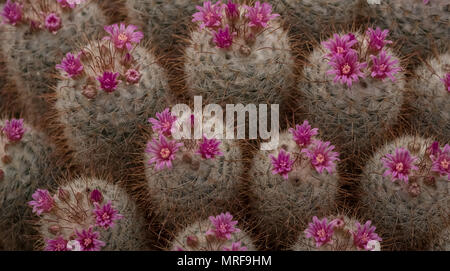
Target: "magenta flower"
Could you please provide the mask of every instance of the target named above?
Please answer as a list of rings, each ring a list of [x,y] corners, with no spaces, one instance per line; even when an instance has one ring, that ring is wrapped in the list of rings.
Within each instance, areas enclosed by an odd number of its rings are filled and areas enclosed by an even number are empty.
[[[307,154],[306,155],[310,160],[312,166],[316,169],[318,173],[322,174],[325,169],[328,173],[331,174],[335,171],[336,167],[336,161],[340,161],[339,157],[339,153],[331,151],[335,148],[330,142],[325,142],[318,140],[314,140],[312,145],[310,149],[304,149],[300,152]]]
[[[225,239],[227,240],[231,238],[231,234],[240,232],[239,228],[235,228],[235,225],[239,222],[237,221],[233,221],[233,216],[228,212],[224,213],[226,214],[222,213],[221,214],[214,217],[215,216],[210,216],[209,218],[213,226],[213,229],[208,230],[205,235],[210,235],[214,234],[218,239]]]
[[[414,165],[415,161],[419,158],[413,157],[410,155],[409,151],[403,148],[397,148],[395,151],[395,155],[387,154],[381,160],[383,161],[384,165],[387,169],[383,175],[385,177],[391,174],[392,181],[398,180],[402,180],[406,183],[408,183],[409,177],[408,177],[412,170],[418,170],[418,167]]]
[[[155,170],[161,170],[165,167],[172,168],[172,162],[175,158],[175,155],[179,147],[184,145],[181,143],[177,143],[176,140],[171,141],[166,139],[165,135],[159,134],[159,140],[154,139],[147,144],[146,152],[152,156],[148,163],[151,164],[155,163]]]
[[[79,52],[76,56],[69,52],[70,53],[67,53],[65,59],[64,57],[61,63],[62,64],[57,64],[56,67],[57,69],[64,70],[70,78],[74,77],[78,75],[82,72],[84,68],[80,60],[81,54],[83,53]]]
[[[240,15],[239,8],[239,4],[234,4],[232,0],[229,0],[228,3],[223,5],[224,9],[225,7],[225,12],[228,18],[230,19],[234,19],[239,17]]]
[[[279,155],[278,153],[278,157],[276,157],[272,155],[269,156],[271,160],[273,168],[272,170],[272,174],[274,175],[279,174],[286,180],[288,179],[288,173],[292,171],[293,169],[292,167],[295,161],[296,160],[290,159],[290,153],[284,151],[286,150],[282,149],[281,149]]]
[[[354,51],[349,51],[343,56],[339,55],[335,55],[328,64],[334,69],[328,71],[327,74],[335,74],[334,83],[339,81],[343,84],[346,83],[349,88],[351,88],[353,81],[358,82],[359,81],[359,77],[364,78],[365,76],[360,69],[364,68],[368,65],[365,62],[363,63],[358,62],[358,54]]]
[[[102,241],[98,239],[100,234],[98,233],[100,232],[92,232],[92,227],[90,227],[87,231],[83,229],[81,233],[76,230],[77,239],[76,240],[80,243],[81,247],[81,251],[100,251],[102,246],[103,248],[106,244]]]
[[[55,33],[60,29],[62,25],[61,23],[61,19],[59,15],[55,13],[51,13],[47,15],[45,19],[45,26],[49,32],[54,33]]]
[[[117,73],[106,71],[105,71],[102,76],[97,77],[97,79],[100,83],[102,90],[103,90],[108,93],[114,92],[116,90],[117,86],[121,81],[122,80],[117,80],[120,74],[117,71]]]
[[[213,159],[217,156],[223,156],[223,154],[220,150],[219,146],[221,143],[221,141],[213,138],[208,140],[204,134],[202,140],[199,144],[199,148],[197,152],[195,153],[201,155],[203,159]]]
[[[448,73],[444,76],[446,77],[440,80],[443,82],[444,82],[446,90],[450,93],[450,73]]]
[[[242,248],[241,243],[240,241],[238,242],[233,242],[231,246],[232,247],[225,247],[224,246],[223,251],[246,251],[248,250],[247,247],[243,246]]]
[[[366,32],[367,37],[368,35],[369,41],[369,48],[373,51],[380,51],[386,44],[390,44],[393,42],[389,40],[385,40],[389,33],[389,32],[388,28],[382,31],[378,26],[375,31],[371,28],[368,28]]]
[[[22,20],[22,9],[23,8],[22,4],[18,3],[11,2],[11,0],[7,0],[6,4],[5,4],[1,14],[5,22],[12,25],[15,25]]]
[[[90,201],[94,203],[101,203],[103,200],[103,196],[101,192],[97,189],[95,189],[91,192],[90,197]]]
[[[438,173],[442,176],[446,176],[447,175],[449,182],[450,180],[450,145],[446,144],[443,149],[443,150],[436,154],[431,156],[433,162],[431,170]]]
[[[55,239],[47,240],[47,245],[45,249],[47,251],[67,251],[67,245],[68,241],[66,240],[61,236],[60,236]]]
[[[313,218],[313,222],[308,224],[310,225],[309,226],[305,231],[306,238],[314,238],[316,243],[316,247],[320,247],[324,245],[330,243],[331,245],[332,241],[331,239],[334,233],[334,230],[335,224],[332,220],[329,224],[327,218],[322,218],[324,219],[320,220],[315,216]]]
[[[141,75],[139,71],[135,69],[128,69],[125,75],[126,77],[127,82],[131,84],[137,84],[139,81],[141,77]]]
[[[310,145],[312,137],[318,134],[318,128],[313,128],[312,130],[309,124],[308,120],[305,120],[302,125],[296,125],[295,129],[291,128],[290,127],[289,132],[293,134],[293,138],[297,145],[301,147],[306,147]]]
[[[373,240],[381,242],[382,240],[375,232],[376,228],[375,226],[371,226],[371,221],[369,220],[363,226],[358,222],[355,224],[357,228],[356,232],[352,232],[354,244],[359,248],[362,249],[366,249],[367,247],[368,242]]]
[[[103,40],[112,40],[116,48],[121,49],[125,46],[129,52],[133,48],[132,44],[138,44],[144,36],[142,32],[136,31],[138,27],[134,25],[129,24],[131,25],[125,26],[124,22],[119,24],[121,25],[115,24],[103,27],[105,31],[110,34],[110,38],[109,36],[104,37]]]
[[[248,25],[248,26],[253,27],[259,27],[263,28],[267,27],[269,21],[276,18],[281,15],[277,14],[272,14],[272,8],[271,4],[267,3],[262,3],[262,4],[258,1],[256,1],[253,8],[245,5],[243,6],[247,11],[246,15],[245,15],[250,21]]]
[[[384,79],[388,77],[393,81],[397,80],[396,79],[393,75],[401,71],[401,67],[395,66],[393,66],[397,64],[400,62],[396,59],[392,59],[391,61],[391,56],[386,54],[386,53],[383,49],[380,54],[377,56],[371,55],[370,58],[372,59],[371,76],[374,78]]]
[[[77,5],[82,3],[86,0],[58,0],[58,1],[62,7],[66,7],[75,8],[76,6]]]
[[[22,119],[11,119],[10,121],[8,120],[5,121],[5,125],[2,129],[2,131],[9,141],[13,142],[17,142],[21,140],[22,139],[25,132],[26,132],[26,128],[24,128],[24,120]]]
[[[342,37],[337,34],[334,34],[332,38],[327,41],[323,42],[322,43],[323,46],[329,50],[329,54],[325,55],[328,57],[333,57],[336,55],[344,56],[347,52],[351,51],[355,51],[351,48],[358,42],[353,34],[349,33],[349,34],[342,36]]]
[[[229,25],[227,24],[224,29],[219,29],[217,32],[213,30],[212,33],[214,37],[213,38],[214,43],[215,43],[218,48],[223,48],[225,49],[230,47],[233,43],[233,39],[237,34],[236,32],[230,33],[229,29]]]
[[[94,212],[93,210],[96,220],[96,226],[102,227],[106,229],[114,227],[115,223],[115,221],[122,219],[123,217],[122,215],[118,214],[118,211],[112,207],[111,202],[112,201],[107,201],[109,202],[101,207],[98,203],[95,203],[95,207]]]
[[[222,16],[222,9],[223,7],[220,1],[219,1],[213,5],[212,6],[211,1],[207,1],[203,3],[203,7],[199,6],[195,6],[198,11],[193,16],[192,22],[201,22],[200,26],[200,30],[201,30],[206,27],[217,27],[221,26]]]
[[[28,202],[28,206],[29,205],[33,207],[33,212],[37,214],[38,216],[42,214],[44,212],[50,212],[54,205],[54,201],[47,190],[39,189],[37,189],[35,193],[32,195],[33,201]]]
[[[159,113],[156,113],[156,115],[157,119],[151,118],[148,119],[148,122],[152,124],[152,130],[156,132],[161,133],[166,136],[170,136],[172,133],[173,124],[176,122],[177,118],[176,116],[172,115],[168,108],[166,108],[163,112]]]
[[[440,154],[442,152],[440,148],[439,143],[438,141],[434,141],[430,147],[428,149],[429,153],[430,151],[430,156],[436,156]]]

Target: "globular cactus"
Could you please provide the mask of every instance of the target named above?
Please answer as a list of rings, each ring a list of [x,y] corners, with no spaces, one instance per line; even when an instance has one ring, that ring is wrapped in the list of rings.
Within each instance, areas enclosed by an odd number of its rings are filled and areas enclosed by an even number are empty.
[[[2,19],[7,22],[1,31],[4,37],[1,49],[7,59],[7,66],[10,79],[16,83],[20,98],[26,109],[25,114],[33,123],[41,124],[43,115],[48,111],[49,106],[45,98],[46,94],[51,93],[56,84],[55,73],[55,66],[64,53],[73,49],[76,43],[85,36],[95,36],[108,21],[96,2],[88,2],[77,5],[73,8],[63,6],[55,0],[44,0],[40,1],[28,0],[9,2],[3,7],[10,5],[21,5],[21,20],[7,20],[6,16]]]
[[[67,243],[72,241],[78,241],[79,249],[84,251],[97,250],[112,250],[116,251],[131,250],[147,250],[146,229],[145,220],[138,210],[136,205],[123,189],[117,185],[103,179],[80,177],[60,185],[53,196],[46,190],[37,190],[29,204],[33,207],[33,211],[40,216],[37,224],[39,240],[36,247],[46,250],[68,250]]]
[[[223,5],[219,2],[212,4],[208,0],[193,16],[193,20],[200,23],[192,31],[189,44],[184,53],[184,71],[189,95],[200,95],[208,98],[209,102],[218,104],[233,103],[257,103],[280,104],[285,90],[293,83],[293,68],[294,64],[287,32],[281,26],[277,18],[278,14],[272,14],[270,4],[257,2],[254,7],[232,4]],[[214,15],[208,17],[208,12]]]
[[[447,226],[432,242],[430,249],[434,251],[450,251],[450,228]]]
[[[134,32],[135,28],[131,25],[127,26],[122,24],[106,27],[113,35],[110,40],[95,41],[91,40],[77,52],[72,55],[68,53],[58,68],[62,70],[62,76],[57,86],[55,107],[58,113],[57,117],[62,124],[69,145],[75,149],[74,154],[75,160],[85,165],[94,164],[98,167],[124,166],[123,159],[125,154],[134,152],[133,143],[138,136],[139,128],[145,125],[148,117],[163,109],[167,101],[168,86],[165,72],[156,62],[156,58],[144,47],[137,45],[142,37],[142,32]]]
[[[332,140],[344,156],[353,158],[364,151],[364,147],[374,146],[397,121],[404,98],[404,75],[399,66],[399,60],[391,50],[385,46],[391,41],[385,40],[387,32],[379,30],[368,29],[366,35],[348,33],[340,35],[336,34],[313,51],[309,57],[303,71],[304,75],[297,86],[298,106],[302,109],[297,113],[305,116],[321,129],[326,140]]]
[[[356,219],[348,217],[344,215],[337,215],[329,219],[325,218],[321,219],[314,217],[312,222],[304,232],[300,234],[299,238],[295,244],[291,249],[295,251],[357,251],[364,250],[377,251],[381,250],[381,243],[382,239],[375,233],[376,227],[369,221],[362,225]]]
[[[376,221],[378,226],[390,249],[425,249],[429,244],[431,239],[447,225],[450,203],[450,188],[449,175],[450,147],[448,143],[442,150],[438,143],[426,138],[410,136],[403,136],[386,145],[377,151],[375,155],[370,159],[364,169],[360,183],[361,187],[360,199],[364,214]]]
[[[53,183],[53,176],[58,176],[58,171],[52,160],[52,154],[55,149],[49,142],[45,136],[21,120],[12,119],[14,120],[0,120],[0,214],[0,238],[2,241],[4,249],[9,250],[31,250],[33,247],[33,241],[30,237],[35,234],[33,227],[28,222],[32,217],[31,211],[26,204],[31,197],[32,193],[39,187],[50,188]]]
[[[311,129],[306,121],[302,126],[297,126],[294,136],[286,132],[281,134],[278,146],[274,151],[260,151],[255,154],[249,174],[250,182],[249,186],[250,202],[250,210],[253,220],[257,221],[268,241],[264,246],[274,246],[278,249],[290,247],[295,240],[300,230],[304,228],[313,215],[327,215],[335,209],[335,199],[339,190],[338,175],[335,170],[338,153],[332,151],[334,147],[328,142],[323,142],[316,139],[312,140],[311,137],[317,134],[317,129]],[[275,241],[272,245],[270,240]]]
[[[252,251],[256,250],[252,240],[248,234],[236,227],[237,221],[232,221],[233,217],[229,212],[214,216],[210,216],[209,219],[202,221],[197,221],[187,227],[175,237],[170,245],[169,249],[173,251]]]
[[[414,129],[424,135],[432,136],[436,136],[444,142],[450,142],[450,92],[449,88],[450,82],[450,53],[440,54],[437,58],[432,59],[415,70],[415,76],[409,82],[409,86],[411,93],[408,97],[408,102],[411,108],[411,122]]]

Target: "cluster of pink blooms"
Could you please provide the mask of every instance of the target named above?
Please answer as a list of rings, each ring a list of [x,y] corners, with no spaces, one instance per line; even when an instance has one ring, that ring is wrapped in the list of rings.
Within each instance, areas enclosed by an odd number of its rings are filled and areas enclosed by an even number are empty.
[[[26,131],[26,129],[24,126],[24,120],[22,119],[12,119],[10,120],[6,120],[5,123],[4,127],[0,129],[0,130],[6,137],[10,142],[17,142],[21,140]]]
[[[293,134],[293,139],[301,150],[300,153],[304,153],[306,157],[310,160],[311,165],[318,173],[322,174],[326,170],[330,175],[336,170],[336,161],[339,161],[339,153],[333,151],[335,147],[329,142],[320,141],[312,138],[318,134],[318,129],[313,127],[313,130],[306,119],[302,125],[296,125],[295,129],[293,128],[289,129],[289,132]],[[271,173],[275,175],[277,174],[281,175],[284,179],[288,179],[288,174],[293,170],[293,166],[295,162],[295,158],[291,158],[291,154],[282,149],[276,158],[273,154],[269,156],[271,160],[273,168]]]
[[[152,130],[159,135],[147,143],[146,152],[151,155],[151,158],[148,165],[155,164],[155,170],[161,170],[165,168],[172,169],[172,162],[175,158],[176,154],[180,147],[185,145],[174,139],[172,140],[168,139],[172,134],[177,117],[173,115],[169,110],[167,107],[163,112],[156,113],[156,118],[149,118],[148,122],[152,124]],[[198,143],[198,149],[195,153],[200,155],[204,159],[214,159],[218,156],[223,156],[223,154],[220,150],[221,141],[214,138],[209,139],[204,134],[203,137]],[[191,117],[191,119],[191,125],[193,122]]]
[[[450,145],[446,144],[443,149],[440,149],[439,144],[439,142],[435,142],[433,143],[434,147],[434,151],[431,151],[430,158],[431,158],[433,163],[432,166],[431,170],[434,172],[438,173],[441,177],[443,177],[447,176],[447,178],[450,182]]]
[[[59,236],[54,239],[47,240],[47,245],[45,250],[50,251],[62,251],[71,250],[68,245],[71,242],[76,241],[79,246],[81,251],[99,251],[105,244],[103,241],[99,240],[100,232],[94,231],[94,227],[99,227],[106,230],[115,226],[115,222],[123,218],[112,205],[111,201],[109,201],[105,204],[102,205],[103,197],[102,193],[98,189],[94,189],[90,194],[89,199],[94,207],[92,214],[96,223],[86,230],[84,229],[81,231],[75,230],[76,239],[71,241],[64,239],[63,236]],[[39,216],[43,213],[49,213],[55,208],[57,208],[54,198],[50,194],[48,190],[38,189],[32,196],[33,200],[28,203],[32,208],[35,214]],[[58,192],[59,195],[64,195],[66,192],[61,189]]]
[[[243,5],[242,8],[245,11],[243,19],[243,25],[239,26],[235,25],[241,17],[240,5],[229,0],[227,4],[222,4],[221,0],[213,4],[209,1],[204,2],[202,6],[196,6],[197,11],[193,16],[192,22],[200,22],[200,31],[206,28],[210,30],[213,37],[213,41],[217,47],[225,49],[230,47],[233,43],[233,39],[239,34],[235,31],[248,27],[253,30],[259,30],[268,27],[268,23],[279,16],[279,14],[272,14],[272,6],[268,3],[260,3],[260,1],[255,2],[254,6]]]
[[[331,68],[327,73],[334,75],[334,83],[340,82],[347,85],[350,89],[354,81],[358,82],[360,78],[366,78],[363,69],[368,67],[370,72],[371,77],[382,80],[389,78],[393,81],[396,80],[395,75],[402,69],[396,65],[400,62],[385,52],[384,46],[393,42],[386,39],[390,30],[382,30],[377,27],[376,29],[368,28],[366,32],[366,37],[368,45],[368,52],[370,52],[370,65],[365,62],[360,62],[361,56],[367,55],[364,53],[359,54],[356,48],[360,43],[356,40],[355,35],[351,33],[341,36],[335,33],[330,40],[321,43],[328,51],[325,56],[329,59],[329,64]]]
[[[336,219],[332,221],[328,222],[327,217],[320,220],[314,215],[312,223],[309,223],[309,227],[305,230],[305,234],[306,238],[314,238],[317,247],[323,246],[327,244],[332,244],[333,242],[332,238],[334,234],[334,230],[337,228],[341,228],[345,225],[341,219]],[[371,225],[371,221],[369,219],[363,226],[357,221],[355,225],[357,229],[351,233],[353,240],[353,244],[360,249],[369,250],[368,243],[373,240],[378,241],[382,241],[382,239],[375,233],[376,227]]]

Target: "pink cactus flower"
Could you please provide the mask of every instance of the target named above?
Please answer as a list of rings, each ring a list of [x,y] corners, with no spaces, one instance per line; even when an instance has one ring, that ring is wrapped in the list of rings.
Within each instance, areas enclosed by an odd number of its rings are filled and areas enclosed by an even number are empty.
[[[156,170],[161,170],[165,168],[172,168],[172,162],[175,158],[175,155],[178,150],[184,144],[176,142],[176,140],[171,141],[166,139],[165,135],[159,134],[159,140],[153,139],[147,145],[146,152],[152,156],[148,163],[150,165],[154,163]]]
[[[241,242],[240,241],[238,242],[233,242],[231,246],[232,247],[225,247],[224,246],[223,251],[247,251],[248,249],[247,247],[243,246],[241,246]]]
[[[102,76],[97,77],[97,79],[100,83],[101,87],[101,89],[108,93],[114,92],[121,81],[122,80],[117,80],[120,74],[117,71],[117,73],[106,71],[105,71]]]
[[[339,82],[343,84],[347,84],[348,87],[351,88],[353,82],[359,82],[359,77],[364,78],[365,76],[361,70],[367,66],[366,62],[362,63],[358,62],[358,54],[354,51],[349,51],[343,56],[339,55],[335,55],[328,64],[334,69],[329,70],[326,74],[335,74],[334,83]]]
[[[329,142],[324,142],[320,140],[314,140],[313,143],[309,149],[304,149],[300,152],[307,154],[305,155],[310,159],[311,165],[315,168],[318,173],[322,174],[325,169],[330,175],[335,171],[336,167],[336,161],[340,161],[339,157],[339,153],[333,151],[335,147]]]
[[[63,8],[64,7],[75,8],[76,6],[77,5],[82,3],[86,0],[57,0]]]
[[[290,127],[289,132],[293,134],[293,138],[297,145],[301,147],[301,148],[309,146],[311,142],[312,137],[318,134],[318,128],[313,128],[312,130],[309,124],[308,120],[305,120],[302,125],[296,125],[295,129],[291,128]]]
[[[170,136],[172,134],[173,124],[176,122],[177,118],[176,116],[172,115],[168,108],[166,108],[163,112],[159,113],[156,113],[156,115],[157,119],[153,118],[148,118],[148,122],[152,124],[152,130],[158,133],[161,133],[166,136]]]
[[[24,133],[26,132],[26,128],[24,126],[24,120],[22,119],[11,119],[10,121],[8,120],[5,121],[5,125],[4,126],[1,130],[10,142],[16,142],[20,141],[23,137]]]
[[[141,75],[141,74],[138,70],[134,69],[128,69],[125,75],[126,77],[127,83],[132,84],[136,84],[140,81]]]
[[[223,5],[223,7],[228,18],[232,20],[238,18],[240,15],[239,8],[239,4],[233,3],[233,1],[231,0],[229,0],[228,3]]]
[[[47,251],[68,251],[67,246],[68,241],[66,240],[61,236],[58,237],[54,239],[47,240],[47,245],[45,249]]]
[[[443,79],[440,80],[443,82],[444,82],[446,90],[450,93],[450,73],[447,73]]]
[[[281,149],[279,155],[278,153],[278,157],[276,157],[272,155],[269,156],[271,160],[273,168],[272,171],[273,176],[277,174],[281,175],[286,181],[288,179],[288,175],[293,169],[293,165],[295,161],[295,160],[290,158],[290,153],[287,152],[283,149]]]
[[[262,3],[261,5],[260,1],[256,1],[253,8],[246,5],[242,6],[248,11],[245,15],[249,20],[248,26],[250,27],[254,27],[265,28],[268,26],[268,22],[280,16],[279,14],[272,14],[272,8],[271,4],[267,3]]]
[[[213,159],[217,156],[223,156],[223,154],[220,150],[220,147],[221,141],[213,138],[208,140],[204,134],[202,140],[199,144],[199,148],[197,152],[195,153],[201,155],[203,159]]]
[[[413,164],[419,159],[410,155],[409,151],[403,148],[397,148],[394,155],[388,154],[380,160],[383,160],[384,165],[387,169],[383,175],[385,177],[391,175],[392,181],[398,180],[402,180],[408,184],[409,176],[413,170],[418,170],[418,167]]]
[[[127,26],[123,23],[115,24],[103,27],[104,29],[110,36],[103,37],[103,40],[111,40],[114,44],[116,48],[121,49],[125,46],[128,51],[132,51],[133,45],[131,44],[138,44],[144,36],[141,31],[135,31],[139,28],[136,26],[131,24]]]
[[[309,223],[309,227],[305,230],[305,234],[306,238],[314,238],[314,239],[316,243],[316,247],[320,247],[326,244],[331,244],[332,242],[332,237],[334,233],[334,230],[335,224],[332,220],[329,224],[327,218],[322,218],[324,219],[320,220],[315,216],[313,218],[313,222]]]
[[[32,195],[33,201],[28,202],[28,205],[33,207],[33,213],[37,214],[39,217],[42,213],[49,212],[50,212],[54,206],[54,201],[50,194],[48,191],[49,190],[37,189],[35,193]]]
[[[63,59],[61,63],[56,65],[56,68],[62,70],[66,72],[69,78],[70,78],[74,77],[78,75],[82,72],[84,68],[80,60],[81,55],[82,53],[81,52],[76,55],[71,54],[69,51]]]
[[[330,58],[334,57],[336,55],[344,56],[347,52],[352,51],[354,51],[353,46],[358,43],[358,42],[355,37],[352,33],[347,34],[341,37],[340,35],[336,34],[333,35],[333,38],[329,39],[328,41],[322,42],[322,45],[329,50],[329,52],[326,56]]]
[[[439,143],[438,141],[434,141],[430,147],[429,146],[428,150],[430,154],[430,157],[439,155],[442,152],[440,148]]]
[[[371,28],[368,28],[366,32],[367,37],[368,35],[369,41],[369,49],[376,52],[382,50],[385,45],[390,43],[391,45],[392,41],[386,39],[389,33],[389,32],[388,28],[382,31],[378,26],[375,31]]]
[[[376,228],[375,226],[371,226],[371,222],[369,219],[363,226],[358,222],[355,224],[357,228],[355,232],[352,232],[354,244],[359,248],[362,249],[367,249],[367,246],[368,242],[373,240],[381,242],[382,240],[375,232]]]
[[[58,14],[54,13],[51,13],[47,15],[45,19],[45,26],[48,31],[52,33],[56,33],[62,26],[62,22],[60,17]]]
[[[449,181],[450,181],[450,145],[446,144],[443,149],[443,150],[436,154],[431,156],[433,164],[432,165],[432,171],[437,173],[441,176],[447,176]]]
[[[103,196],[101,192],[98,189],[94,189],[90,194],[90,201],[93,203],[101,203],[103,200]]]
[[[240,232],[239,228],[235,228],[235,225],[239,222],[237,221],[233,221],[233,216],[228,212],[226,212],[216,216],[217,217],[211,216],[209,218],[213,226],[213,228],[208,230],[205,235],[215,235],[217,239],[228,240],[231,238],[231,234]]]
[[[212,32],[213,36],[213,41],[216,45],[218,48],[222,48],[225,49],[230,47],[233,43],[233,39],[237,34],[236,32],[230,33],[229,29],[229,25],[227,24],[224,29],[219,29],[217,32],[213,30]]]
[[[397,79],[393,76],[397,73],[402,70],[399,66],[394,66],[400,62],[396,59],[392,59],[391,61],[391,56],[386,54],[386,53],[383,49],[380,54],[377,56],[371,55],[370,58],[372,59],[371,76],[374,78],[384,79],[388,76],[393,82]]]
[[[11,0],[7,0],[5,4],[1,13],[4,22],[13,25],[15,25],[22,20],[22,11],[23,5],[20,3],[16,2],[11,2]]]
[[[92,227],[90,227],[87,231],[83,229],[80,233],[76,230],[77,239],[76,240],[80,243],[81,247],[81,251],[100,251],[102,246],[103,248],[106,244],[102,241],[98,239],[100,235],[99,232],[94,232],[92,231]]]
[[[221,26],[222,17],[222,13],[223,7],[220,1],[219,1],[213,5],[212,6],[211,1],[207,1],[203,3],[203,7],[199,6],[195,6],[198,11],[193,16],[192,22],[201,22],[200,26],[200,30],[204,29],[206,27],[212,28]]]
[[[109,202],[101,207],[98,203],[95,203],[95,207],[94,212],[93,210],[96,220],[96,224],[94,225],[101,227],[105,229],[108,229],[114,227],[115,223],[115,221],[117,221],[123,218],[123,216],[119,214],[117,210],[112,206],[111,201],[107,201]]]

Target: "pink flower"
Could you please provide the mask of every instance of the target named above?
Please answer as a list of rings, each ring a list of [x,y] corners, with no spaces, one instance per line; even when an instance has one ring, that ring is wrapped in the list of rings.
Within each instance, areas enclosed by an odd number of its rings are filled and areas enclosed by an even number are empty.
[[[213,159],[217,156],[223,156],[223,154],[220,150],[219,146],[222,142],[218,140],[213,138],[208,140],[204,134],[202,140],[199,144],[199,148],[197,152],[196,153],[202,156],[203,159]]]
[[[229,247],[225,247],[224,246],[223,251],[247,251],[247,247],[244,246],[244,247],[241,246],[241,242],[240,241],[238,242],[233,242],[230,248]]]
[[[47,190],[40,189],[36,189],[38,190],[32,195],[33,201],[28,202],[28,206],[29,205],[33,207],[33,212],[37,214],[38,216],[42,214],[44,212],[50,212],[54,205],[54,201]]]
[[[218,239],[225,239],[227,240],[231,238],[231,234],[240,232],[240,230],[234,227],[239,222],[237,221],[232,221],[233,217],[229,212],[227,212],[216,216],[216,217],[212,216],[208,217],[213,225],[213,229],[208,230],[205,235],[210,235],[214,234]]]
[[[168,108],[166,108],[163,112],[159,113],[156,113],[156,115],[157,119],[151,118],[148,119],[148,122],[152,124],[152,129],[156,132],[161,133],[166,136],[170,136],[172,133],[173,124],[176,122],[177,118],[176,116],[172,115]]]
[[[142,32],[139,31],[135,32],[138,27],[134,25],[130,25],[126,26],[124,23],[120,23],[120,27],[117,23],[109,26],[104,26],[104,30],[112,36],[110,38],[109,36],[102,38],[105,40],[112,40],[116,48],[123,49],[124,45],[128,51],[132,50],[132,43],[138,44],[144,36]]]
[[[449,182],[450,180],[450,145],[446,144],[443,149],[443,150],[436,154],[431,156],[433,162],[431,170],[438,173],[442,176],[446,176],[447,175]]]
[[[355,224],[357,228],[356,232],[352,232],[354,242],[355,246],[356,246],[361,249],[367,249],[367,246],[368,242],[373,240],[378,241],[382,241],[382,240],[375,232],[376,228],[375,226],[371,226],[371,221],[369,220],[363,226],[358,222]]]
[[[67,245],[68,241],[66,240],[61,236],[60,236],[55,239],[47,240],[47,245],[45,249],[47,251],[67,251]]]
[[[325,169],[328,173],[331,174],[335,171],[336,167],[336,161],[340,161],[339,157],[339,153],[331,151],[335,148],[330,142],[325,142],[318,140],[314,140],[312,145],[310,149],[304,149],[300,152],[307,154],[306,155],[310,160],[312,166],[316,169],[318,173],[322,174]]]
[[[207,1],[203,3],[203,7],[199,6],[196,6],[196,9],[200,12],[196,12],[193,16],[192,22],[197,22],[197,21],[201,22],[200,26],[200,30],[201,30],[206,27],[217,27],[221,26],[222,14],[222,9],[223,7],[220,1],[219,1],[213,5],[211,5],[211,1]]]
[[[229,19],[234,19],[239,17],[240,15],[239,8],[239,4],[234,4],[232,0],[229,0],[228,3],[223,5],[223,6],[225,9],[226,14]]]
[[[13,119],[11,120],[6,120],[5,123],[4,127],[2,129],[3,132],[6,136],[9,141],[13,142],[17,142],[21,140],[26,130],[24,127],[24,120],[22,119]]]
[[[384,79],[388,77],[393,81],[397,80],[396,79],[393,75],[401,71],[401,67],[393,67],[400,62],[396,59],[392,59],[391,61],[391,56],[386,54],[386,53],[383,49],[380,54],[377,56],[371,55],[370,58],[372,59],[371,76],[374,78]]]
[[[302,125],[296,125],[295,129],[291,128],[290,127],[289,132],[293,134],[293,138],[297,145],[301,147],[307,147],[311,142],[311,138],[316,135],[318,134],[318,128],[311,129],[311,127],[309,124],[308,120],[305,120]]]
[[[343,85],[345,82],[350,89],[353,81],[357,82],[359,81],[359,77],[364,78],[365,76],[360,69],[364,68],[368,65],[365,62],[363,63],[358,62],[358,54],[354,51],[349,51],[343,56],[339,55],[335,55],[328,64],[334,69],[328,71],[327,74],[335,74],[334,83],[340,81]]]
[[[327,41],[323,42],[322,45],[329,50],[329,54],[325,55],[328,57],[334,57],[335,55],[339,55],[344,56],[347,52],[351,51],[355,51],[352,48],[354,45],[358,43],[358,42],[353,34],[349,33],[349,34],[342,36],[342,37],[337,34],[334,34],[332,38]]]
[[[445,86],[445,87],[450,94],[450,73],[448,73],[444,76],[446,77],[440,80],[443,82],[444,82]]]
[[[83,53],[79,52],[76,56],[70,53],[70,52],[68,53],[67,53],[65,59],[64,57],[61,63],[61,64],[56,65],[56,69],[64,70],[70,78],[71,78],[78,75],[82,72],[84,68],[80,60],[81,54]]]
[[[102,247],[106,246],[104,242],[98,239],[100,234],[97,232],[92,232],[92,227],[90,227],[87,231],[83,229],[81,233],[76,230],[77,239],[76,240],[80,243],[81,247],[81,251],[100,251]]]
[[[369,41],[369,48],[373,51],[380,51],[386,44],[390,44],[393,42],[389,40],[385,40],[389,33],[389,32],[388,28],[382,31],[378,26],[375,31],[371,28],[368,28],[366,32],[367,37],[368,35]]]
[[[125,75],[126,77],[127,82],[131,84],[137,84],[139,81],[141,77],[141,75],[139,71],[134,69],[128,69]]]
[[[418,167],[413,164],[418,159],[410,155],[409,151],[403,148],[397,148],[395,151],[395,155],[388,154],[380,160],[383,160],[384,165],[387,169],[383,175],[385,177],[391,174],[392,181],[398,180],[402,180],[406,183],[408,183],[409,177],[408,177],[412,170],[418,170]]]
[[[96,220],[96,226],[102,227],[106,229],[114,227],[114,222],[123,218],[123,216],[117,213],[119,212],[111,206],[111,201],[107,201],[109,202],[101,207],[98,203],[95,203],[95,207],[94,212],[93,210]]]
[[[253,8],[245,5],[243,6],[247,11],[246,15],[245,15],[250,21],[248,25],[248,26],[253,27],[259,27],[263,28],[267,27],[269,21],[276,18],[281,15],[277,14],[272,14],[272,6],[268,3],[264,3],[262,4],[258,1],[257,0]]]
[[[91,192],[90,197],[91,202],[96,203],[101,203],[103,200],[103,196],[101,192],[97,189],[95,189]]]
[[[295,161],[296,160],[290,159],[290,153],[284,151],[286,150],[282,149],[278,155],[278,157],[276,157],[272,155],[269,156],[271,160],[273,168],[272,170],[272,174],[274,175],[279,174],[286,180],[288,179],[288,173],[292,171],[292,167]]]
[[[322,218],[324,219],[320,220],[315,216],[313,218],[313,222],[308,224],[310,225],[309,226],[305,231],[306,238],[314,238],[316,243],[316,247],[320,247],[324,245],[330,243],[331,245],[332,241],[331,239],[334,233],[334,230],[335,224],[332,220],[329,224],[327,218]]]
[[[233,43],[233,39],[237,34],[236,32],[230,33],[229,29],[229,25],[227,24],[224,29],[219,29],[217,32],[213,30],[212,33],[214,37],[213,40],[217,47],[220,48],[229,48]]]
[[[47,15],[45,19],[45,26],[51,33],[55,33],[60,29],[62,25],[61,23],[61,19],[59,15],[55,13],[51,13]]]
[[[429,151],[431,156],[435,156],[440,154],[441,153],[441,149],[440,148],[439,143],[438,141],[434,141],[430,147],[428,148],[428,152]]]
[[[172,168],[172,162],[175,158],[175,155],[179,147],[184,145],[181,143],[177,143],[176,140],[171,141],[166,139],[165,135],[159,134],[159,140],[154,139],[147,144],[146,152],[153,156],[151,158],[149,161],[149,165],[155,163],[155,170],[161,170],[165,167]]]
[[[66,7],[75,8],[76,6],[77,5],[82,3],[86,0],[58,0],[58,1],[62,7]]]
[[[22,4],[18,3],[11,2],[11,0],[7,0],[6,4],[4,6],[3,10],[1,14],[6,23],[13,25],[15,25],[22,20],[22,9],[23,8]]]
[[[429,3],[430,0],[423,0],[423,2],[425,5]]]
[[[107,71],[105,71],[102,76],[97,77],[97,80],[100,82],[102,90],[103,90],[108,93],[114,92],[116,90],[117,86],[121,81],[122,80],[117,80],[117,79],[120,74]]]

